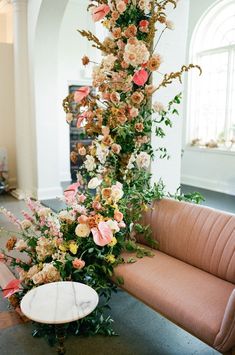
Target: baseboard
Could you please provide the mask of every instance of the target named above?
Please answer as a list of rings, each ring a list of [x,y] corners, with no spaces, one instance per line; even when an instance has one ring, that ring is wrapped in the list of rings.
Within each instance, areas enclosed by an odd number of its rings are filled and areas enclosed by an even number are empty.
[[[206,189],[209,190],[227,194],[235,196],[235,186],[230,184],[219,181],[206,179],[204,178],[200,178],[188,175],[182,175],[181,178],[181,183],[186,185],[193,186]]]
[[[45,188],[37,189],[37,199],[40,200],[45,200],[59,198],[63,196],[62,190],[61,186],[59,186],[55,188]]]

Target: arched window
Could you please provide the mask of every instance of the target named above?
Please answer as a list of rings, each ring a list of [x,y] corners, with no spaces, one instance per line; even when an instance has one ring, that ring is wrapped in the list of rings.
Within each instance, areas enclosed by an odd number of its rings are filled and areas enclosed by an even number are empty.
[[[207,12],[200,21],[194,33],[191,44],[191,61],[200,65],[202,69],[203,73],[199,78],[198,73],[193,73],[190,77],[188,109],[189,126],[188,135],[189,142],[199,145],[206,145],[209,141],[214,140],[219,146],[235,140],[235,0],[220,0],[211,8]]]

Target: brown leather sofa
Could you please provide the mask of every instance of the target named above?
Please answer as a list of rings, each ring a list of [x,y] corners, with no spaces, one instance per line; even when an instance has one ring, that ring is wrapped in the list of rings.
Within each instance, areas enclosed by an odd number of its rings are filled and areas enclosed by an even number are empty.
[[[115,270],[115,275],[124,277],[122,288],[170,320],[222,353],[234,354],[235,340],[235,215],[188,203],[167,199],[153,203],[153,208],[146,213],[143,218],[145,225],[150,225],[153,232],[153,238],[159,242],[159,250],[153,250],[155,256],[138,259],[136,263],[119,265]],[[139,237],[138,241],[141,245],[146,244],[144,238]],[[130,253],[123,253],[124,258],[130,257]]]

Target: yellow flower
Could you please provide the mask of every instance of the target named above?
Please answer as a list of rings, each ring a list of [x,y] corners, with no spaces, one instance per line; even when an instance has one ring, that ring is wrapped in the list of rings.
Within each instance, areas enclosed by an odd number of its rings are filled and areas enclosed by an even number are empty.
[[[111,247],[115,246],[117,244],[117,240],[116,237],[113,236],[111,241],[108,245]]]
[[[59,248],[62,252],[66,252],[67,250],[67,248],[65,244],[61,244],[60,243]]]
[[[76,254],[78,249],[78,245],[75,243],[73,242],[69,244],[69,249],[71,253],[75,255]]]
[[[106,261],[112,264],[116,261],[115,256],[112,254],[110,254],[105,257]]]
[[[103,26],[109,29],[110,25],[110,24],[109,20],[106,20],[102,22]]]

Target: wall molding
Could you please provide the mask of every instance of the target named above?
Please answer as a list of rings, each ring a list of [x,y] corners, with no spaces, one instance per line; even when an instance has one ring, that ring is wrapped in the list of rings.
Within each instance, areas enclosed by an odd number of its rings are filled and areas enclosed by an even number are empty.
[[[235,196],[235,186],[227,183],[215,180],[207,179],[183,174],[181,177],[181,184],[190,185],[188,186],[193,186],[206,189]]]

